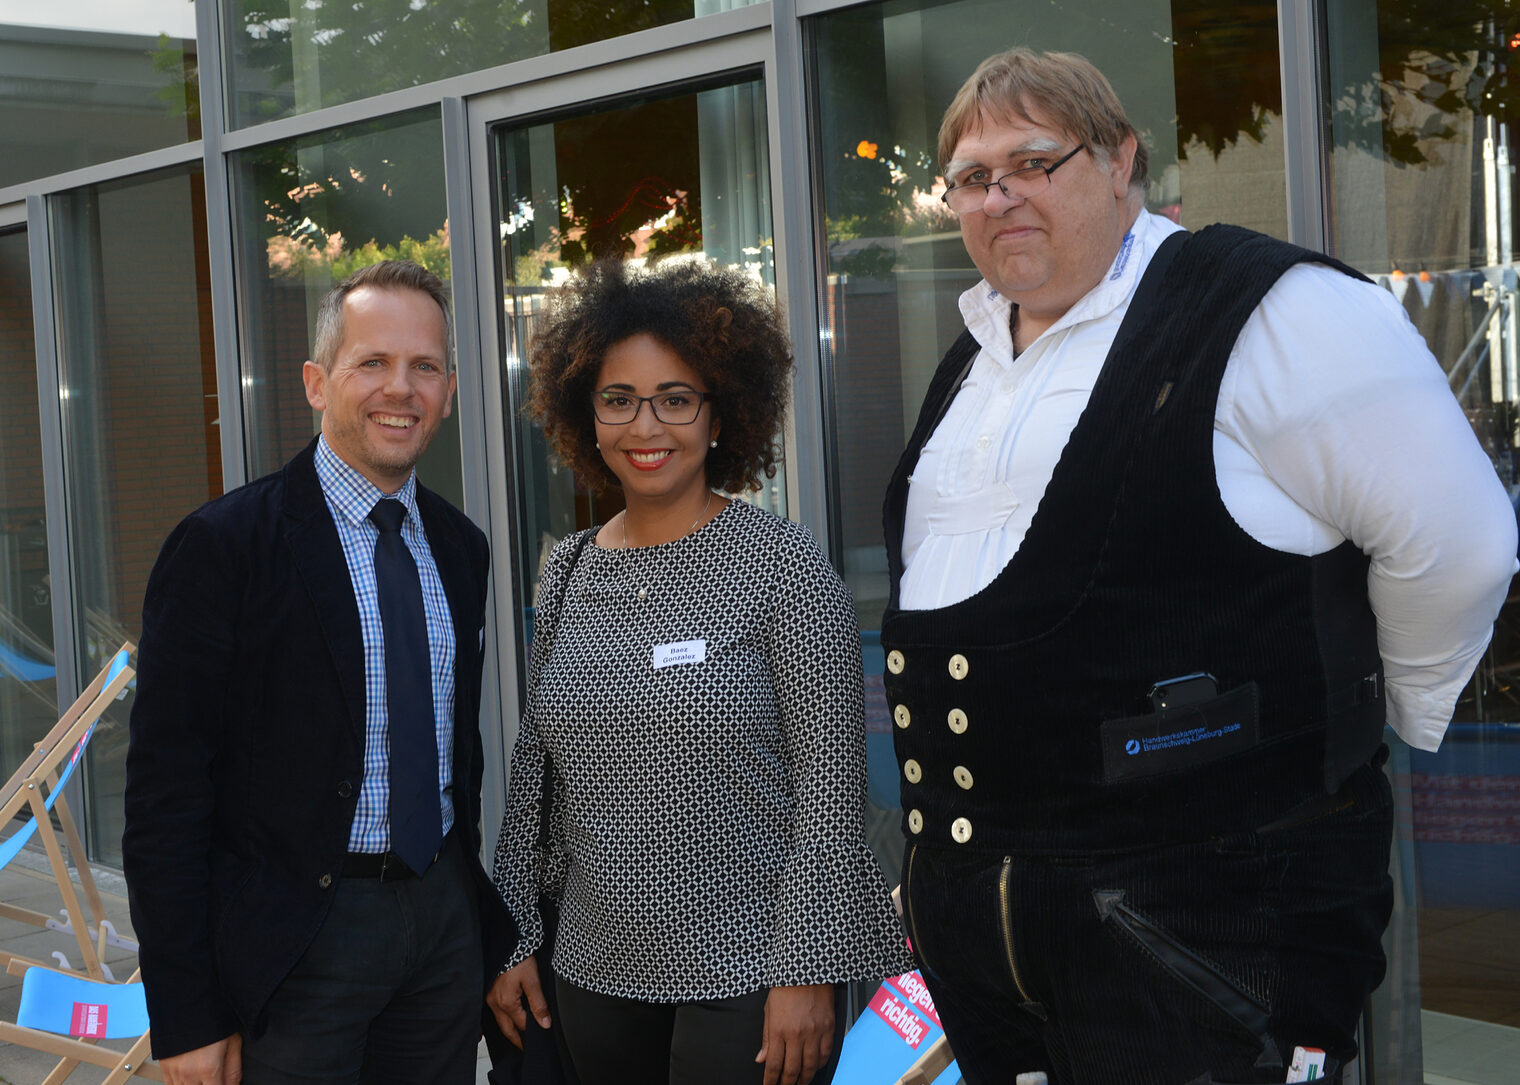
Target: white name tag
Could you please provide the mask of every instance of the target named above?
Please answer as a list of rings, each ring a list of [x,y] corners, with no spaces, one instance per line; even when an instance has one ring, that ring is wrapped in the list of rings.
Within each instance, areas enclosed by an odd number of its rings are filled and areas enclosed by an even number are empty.
[[[706,649],[705,638],[655,646],[653,653],[653,669],[659,669],[673,665],[699,663],[705,661]]]

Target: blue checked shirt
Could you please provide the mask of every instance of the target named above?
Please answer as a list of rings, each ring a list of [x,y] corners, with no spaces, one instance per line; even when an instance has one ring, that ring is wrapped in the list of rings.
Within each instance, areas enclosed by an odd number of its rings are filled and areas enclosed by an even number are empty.
[[[398,495],[386,495],[336,455],[323,436],[319,439],[315,459],[317,473],[343,549],[359,611],[364,650],[366,703],[363,777],[348,846],[353,852],[382,852],[390,849],[388,735],[383,630],[374,574],[373,553],[379,531],[367,517],[375,502],[386,496],[398,498],[408,509],[400,533],[417,566],[421,583],[430,651],[443,833],[450,831],[454,816],[450,792],[452,764],[455,646],[451,612],[417,511],[414,473]]]

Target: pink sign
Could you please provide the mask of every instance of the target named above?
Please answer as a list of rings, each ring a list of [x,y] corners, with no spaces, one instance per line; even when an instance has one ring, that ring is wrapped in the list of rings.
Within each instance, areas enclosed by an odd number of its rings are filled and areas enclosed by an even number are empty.
[[[70,1034],[77,1037],[101,1038],[106,1036],[107,1016],[107,1005],[75,1002],[73,1008]]]
[[[929,1025],[907,1005],[896,998],[884,987],[879,987],[868,1008],[873,1011],[913,1049],[917,1050],[929,1031]]]

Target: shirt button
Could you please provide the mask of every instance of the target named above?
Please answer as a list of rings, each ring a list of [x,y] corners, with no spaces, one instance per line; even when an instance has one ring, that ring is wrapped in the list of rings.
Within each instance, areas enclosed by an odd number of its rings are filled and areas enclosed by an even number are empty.
[[[991,437],[987,435],[983,435],[977,438],[976,444],[977,448],[984,451],[990,448],[992,443]]]
[[[887,655],[886,664],[888,669],[893,675],[901,674],[905,667],[905,658],[901,652],[897,650],[893,650]]]
[[[1011,378],[1005,378],[1001,383],[999,387],[1000,392],[1005,396],[1013,394],[1018,384]]]
[[[331,886],[333,879],[331,873],[323,873],[318,880],[319,888],[326,889]]]
[[[964,655],[957,653],[950,658],[948,668],[950,675],[957,680],[965,679],[969,671],[969,663]]]
[[[352,786],[349,781],[345,780],[340,782],[337,788],[337,794],[339,798],[346,799],[352,795]]]
[[[649,593],[647,588],[642,587],[637,590],[637,598],[641,601],[647,600]]]
[[[951,835],[956,842],[963,844],[969,841],[972,835],[972,825],[965,817],[955,819],[951,827]]]
[[[947,720],[949,728],[956,734],[963,734],[968,728],[968,717],[960,708],[953,708],[948,714]]]
[[[917,809],[912,809],[908,815],[908,825],[911,832],[915,834],[921,833],[923,828],[923,814]]]
[[[894,710],[894,720],[897,726],[901,729],[905,729],[910,725],[911,719],[911,715],[909,710],[906,705],[898,704]]]
[[[971,772],[965,766],[956,766],[953,771],[953,775],[956,783],[964,790],[970,790],[973,786],[973,777]]]
[[[908,782],[916,784],[922,779],[922,771],[921,767],[917,761],[913,759],[907,759],[903,766],[903,773]]]

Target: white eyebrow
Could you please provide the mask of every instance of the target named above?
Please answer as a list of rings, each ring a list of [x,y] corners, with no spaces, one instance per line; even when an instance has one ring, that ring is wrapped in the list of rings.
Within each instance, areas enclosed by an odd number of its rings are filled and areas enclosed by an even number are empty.
[[[1009,150],[1005,156],[1005,161],[1036,153],[1051,153],[1061,149],[1062,144],[1048,137],[1037,137]],[[947,166],[944,174],[947,179],[952,178],[969,169],[980,167],[987,164],[977,159],[953,159]]]

